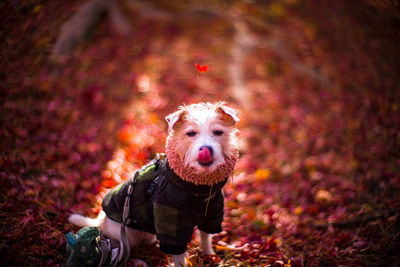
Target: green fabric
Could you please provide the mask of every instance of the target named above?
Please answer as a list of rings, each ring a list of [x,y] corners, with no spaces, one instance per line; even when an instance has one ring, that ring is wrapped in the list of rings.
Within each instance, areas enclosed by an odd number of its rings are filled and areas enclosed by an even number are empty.
[[[156,166],[153,161],[143,167],[139,170],[139,174],[138,181],[134,189],[134,197],[131,198],[136,200],[132,203],[134,203],[135,209],[131,206],[130,214],[132,214],[133,210],[137,210],[140,215],[144,220],[147,218],[149,218],[145,221],[150,222],[150,219],[147,213],[151,204],[151,200],[149,200],[145,191],[150,185],[154,178],[156,170]],[[102,206],[108,217],[120,223],[124,222],[122,217],[123,213],[123,208],[129,185],[132,180],[128,180],[123,183],[118,185],[107,194],[106,195],[103,200]],[[138,187],[141,190],[137,190]]]
[[[134,188],[130,206],[130,214],[131,223],[127,226],[140,230],[155,234],[160,242],[160,249],[164,252],[170,254],[180,254],[186,251],[187,245],[190,241],[195,226],[208,233],[217,233],[222,231],[221,225],[223,218],[224,207],[223,196],[221,189],[223,185],[215,192],[209,202],[207,214],[205,215],[207,201],[204,200],[209,196],[210,188],[198,187],[200,192],[205,191],[205,195],[198,196],[192,193],[197,187],[193,184],[190,185],[190,191],[184,183],[184,185],[174,182],[179,178],[170,168],[166,158],[159,162],[159,169],[154,161],[144,167],[140,170],[138,181]],[[123,207],[131,179],[115,188],[106,195],[103,201],[103,209],[108,217],[122,224],[122,219]],[[157,184],[152,181],[158,179]]]
[[[168,206],[159,204],[155,204],[154,207],[154,214],[155,214],[159,215],[156,217],[155,224],[155,228],[157,233],[166,235],[177,236],[178,234],[178,228],[177,230],[178,221],[177,223],[178,217],[178,209]]]
[[[67,267],[71,267],[86,266],[88,267],[93,266],[97,266],[100,262],[101,256],[101,252],[97,245],[100,237],[100,233],[98,227],[85,227],[80,229],[77,234],[68,233],[67,236],[69,256],[67,263]]]

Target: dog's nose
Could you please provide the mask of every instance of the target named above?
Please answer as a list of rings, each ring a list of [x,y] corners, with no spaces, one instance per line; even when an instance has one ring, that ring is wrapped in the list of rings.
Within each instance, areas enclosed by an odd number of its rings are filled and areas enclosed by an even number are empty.
[[[198,161],[203,165],[209,165],[211,164],[213,160],[212,159],[213,150],[211,146],[203,146],[201,147],[200,147],[198,155]]]

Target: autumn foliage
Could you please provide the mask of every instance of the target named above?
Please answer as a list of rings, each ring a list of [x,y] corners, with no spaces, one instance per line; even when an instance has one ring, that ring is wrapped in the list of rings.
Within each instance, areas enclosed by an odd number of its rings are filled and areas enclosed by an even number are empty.
[[[31,1],[1,2],[0,107],[0,266],[66,266],[65,233],[79,230],[66,221],[72,212],[95,216],[100,210],[102,197],[112,187],[130,177],[134,171],[164,150],[167,126],[163,118],[183,103],[224,100],[240,110],[240,158],[234,173],[225,189],[225,218],[222,232],[213,238],[216,256],[201,257],[198,236],[189,244],[188,259],[191,266],[399,266],[400,154],[399,28],[398,21],[400,13],[397,1],[312,1],[286,0],[256,1],[168,1],[150,1],[146,13],[122,1],[121,5],[133,31],[126,35],[118,34],[107,21],[100,21],[88,39],[81,42],[62,64],[49,61],[49,54],[64,22],[77,11],[84,1]],[[134,250],[135,257],[143,259],[152,266],[166,266],[170,259],[159,251],[156,245]]]

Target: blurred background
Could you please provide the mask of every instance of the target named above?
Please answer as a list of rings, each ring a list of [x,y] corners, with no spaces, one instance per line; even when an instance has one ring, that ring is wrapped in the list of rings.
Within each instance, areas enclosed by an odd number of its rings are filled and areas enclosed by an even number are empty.
[[[0,116],[0,263],[12,266],[64,266],[67,259],[65,233],[78,230],[65,220],[73,212],[95,216],[101,207],[101,199],[108,189],[130,177],[133,171],[152,159],[157,152],[163,152],[168,128],[163,118],[182,104],[223,100],[240,112],[240,158],[233,176],[226,188],[224,232],[214,237],[214,246],[219,258],[203,258],[199,256],[198,239],[190,243],[188,256],[191,266],[378,266],[399,266],[400,156],[400,75],[400,2],[396,0],[323,1],[277,0],[208,0],[145,1],[131,0],[16,1],[7,0],[0,3],[0,99],[1,103]],[[165,266],[169,260],[154,247],[135,251],[135,256],[144,259],[152,266]]]

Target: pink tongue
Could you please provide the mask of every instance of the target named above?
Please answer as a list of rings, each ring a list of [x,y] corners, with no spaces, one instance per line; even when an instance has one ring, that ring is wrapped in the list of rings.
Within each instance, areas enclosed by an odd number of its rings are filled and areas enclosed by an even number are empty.
[[[202,150],[199,151],[198,158],[199,162],[202,163],[206,164],[212,161],[210,150],[207,148],[203,147]]]

